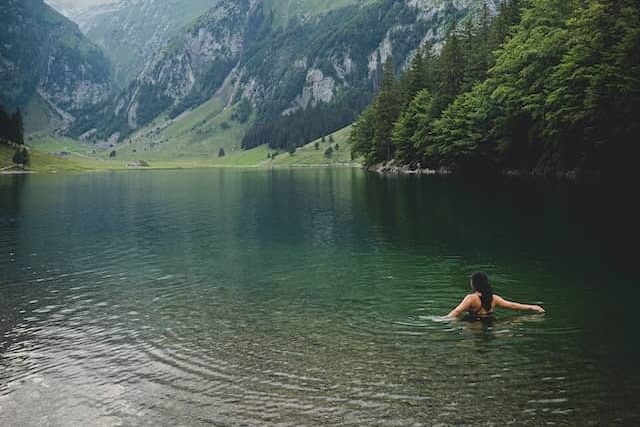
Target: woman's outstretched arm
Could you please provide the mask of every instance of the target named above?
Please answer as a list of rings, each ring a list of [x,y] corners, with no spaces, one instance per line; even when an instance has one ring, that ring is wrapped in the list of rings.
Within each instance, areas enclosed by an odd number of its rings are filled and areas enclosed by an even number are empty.
[[[457,307],[452,310],[446,317],[450,318],[454,318],[458,316],[465,311],[468,310],[471,305],[471,300],[472,296],[471,295],[467,295],[460,303]]]
[[[495,301],[497,306],[509,309],[516,310],[530,310],[535,311],[539,313],[544,313],[545,311],[541,306],[537,305],[522,304],[515,302],[508,301],[503,298],[499,296],[494,294],[493,298]]]

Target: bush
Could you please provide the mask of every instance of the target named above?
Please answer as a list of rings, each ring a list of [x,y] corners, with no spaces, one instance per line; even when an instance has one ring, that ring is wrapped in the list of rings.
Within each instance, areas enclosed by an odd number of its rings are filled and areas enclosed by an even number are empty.
[[[218,155],[218,157],[223,157],[225,156],[225,152],[224,148],[221,147],[219,150]]]
[[[24,145],[20,145],[19,147],[14,154],[13,159],[13,163],[23,167],[29,164],[29,154],[27,149]]]
[[[332,147],[328,147],[324,152],[324,156],[328,158],[330,158],[331,157],[333,153],[333,149]]]

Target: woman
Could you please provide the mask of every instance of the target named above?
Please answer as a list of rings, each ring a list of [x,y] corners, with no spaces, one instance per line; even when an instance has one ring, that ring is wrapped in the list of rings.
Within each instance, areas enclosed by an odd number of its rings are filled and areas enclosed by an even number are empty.
[[[544,309],[538,305],[534,305],[522,304],[508,301],[499,296],[494,294],[489,282],[487,275],[483,272],[475,272],[471,277],[471,287],[474,291],[474,293],[467,295],[458,306],[451,311],[447,316],[449,318],[456,318],[463,312],[468,311],[469,315],[476,318],[489,317],[493,316],[493,313],[496,306],[516,310],[531,310],[540,313],[545,313]]]

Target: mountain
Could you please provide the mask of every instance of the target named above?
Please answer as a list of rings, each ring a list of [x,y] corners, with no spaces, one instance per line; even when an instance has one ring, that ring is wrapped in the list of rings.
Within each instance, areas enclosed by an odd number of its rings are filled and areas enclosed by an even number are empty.
[[[122,9],[127,0],[96,0],[93,2],[88,2],[78,3],[72,0],[45,0],[45,3],[70,20],[77,24],[83,34],[86,33],[86,29],[97,16]]]
[[[104,139],[114,135],[121,138],[153,122],[163,128],[181,120],[185,113],[214,99],[223,106],[220,111],[242,110],[240,122],[244,123],[243,145],[247,148],[267,142],[274,146],[299,145],[349,124],[370,101],[379,83],[383,63],[390,57],[398,69],[403,68],[418,47],[428,41],[437,44],[446,34],[452,22],[474,13],[485,3],[481,0],[383,0],[363,2],[340,0],[321,2],[310,0],[222,0],[157,52],[117,99],[77,124],[73,131],[75,135],[90,133]],[[94,119],[103,116],[97,127]]]
[[[105,102],[112,92],[111,66],[99,48],[85,38],[76,25],[40,0],[4,0],[0,5],[0,104],[12,109],[18,107],[26,109],[26,121],[29,125],[29,131],[48,127],[54,124],[65,126],[74,121],[77,114],[85,109]]]
[[[184,27],[216,4],[218,0],[120,0],[115,4],[101,6],[102,10],[84,21],[81,28],[88,38],[101,47],[113,64],[116,81],[123,86],[140,72],[155,52],[163,46]]]

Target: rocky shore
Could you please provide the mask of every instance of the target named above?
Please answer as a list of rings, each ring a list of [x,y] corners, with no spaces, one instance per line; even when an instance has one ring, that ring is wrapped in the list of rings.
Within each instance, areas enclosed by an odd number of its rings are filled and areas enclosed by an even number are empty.
[[[365,170],[382,174],[389,174],[434,175],[449,175],[453,172],[451,169],[444,167],[438,169],[422,168],[419,163],[414,165],[400,164],[393,160],[392,161],[380,163],[365,167]]]
[[[577,169],[566,171],[542,170],[539,169],[531,170],[505,169],[499,171],[489,172],[489,175],[500,175],[508,177],[549,178],[565,179],[571,181],[577,181],[583,179],[595,178],[602,177],[600,173],[581,170]],[[454,169],[447,167],[441,167],[437,169],[424,168],[419,164],[401,164],[393,160],[363,167],[366,171],[373,172],[385,175],[450,175],[454,174]]]

